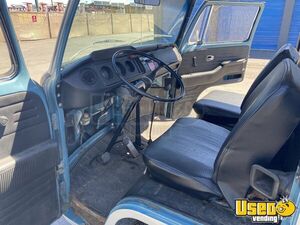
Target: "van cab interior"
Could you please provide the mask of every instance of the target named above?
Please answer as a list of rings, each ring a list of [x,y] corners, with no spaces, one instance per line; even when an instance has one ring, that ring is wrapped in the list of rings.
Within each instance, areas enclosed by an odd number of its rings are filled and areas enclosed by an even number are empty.
[[[40,86],[29,78],[8,13],[0,2],[1,27],[11,53],[13,69],[9,79],[0,84],[0,224],[50,224],[69,208],[86,220],[87,224],[104,224],[112,211],[125,199],[162,208],[189,219],[192,224],[253,224],[249,218],[235,216],[235,200],[244,198],[255,201],[266,200],[277,200],[290,195],[299,160],[300,82],[299,53],[290,43],[281,47],[257,77],[245,96],[231,92],[214,91],[198,100],[199,95],[209,87],[243,81],[253,37],[263,9],[263,3],[231,1],[205,1],[200,9],[193,11],[194,1],[185,0],[135,1],[127,6],[131,13],[119,15],[118,6],[108,5],[107,10],[113,21],[117,21],[110,34],[103,34],[95,28],[94,35],[76,36],[81,24],[83,1],[70,1],[62,25],[52,63]],[[120,220],[118,224],[146,224],[148,220],[133,218],[128,214],[127,219]],[[104,16],[99,13],[91,13],[92,18],[104,26]],[[168,129],[154,135],[153,127],[161,124]],[[132,24],[126,29],[124,21]],[[140,22],[134,24],[135,18],[140,18]]]

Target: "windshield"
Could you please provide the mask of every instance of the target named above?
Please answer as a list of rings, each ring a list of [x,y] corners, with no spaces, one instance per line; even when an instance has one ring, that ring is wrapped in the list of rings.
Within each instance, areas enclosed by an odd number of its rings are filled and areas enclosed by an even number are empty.
[[[136,46],[155,44],[170,44],[175,42],[180,31],[187,9],[187,0],[162,0],[159,6],[147,6],[134,3],[134,0],[123,0],[93,1],[81,0],[71,28],[63,60],[63,65],[65,65],[90,54],[91,52],[114,47],[131,45]]]

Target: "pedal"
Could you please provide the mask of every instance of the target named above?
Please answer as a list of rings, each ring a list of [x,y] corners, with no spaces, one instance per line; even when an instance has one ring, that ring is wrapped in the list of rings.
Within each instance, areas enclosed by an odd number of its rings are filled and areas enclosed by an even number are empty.
[[[133,157],[135,158],[139,156],[140,154],[138,150],[136,148],[133,143],[128,136],[124,136],[123,139],[123,143],[127,148],[129,152],[132,156]]]
[[[105,165],[109,162],[111,157],[110,158],[110,153],[108,152],[106,152],[102,154],[101,157],[97,158],[97,162],[98,161],[100,161],[98,159],[100,159],[101,163],[104,165]]]

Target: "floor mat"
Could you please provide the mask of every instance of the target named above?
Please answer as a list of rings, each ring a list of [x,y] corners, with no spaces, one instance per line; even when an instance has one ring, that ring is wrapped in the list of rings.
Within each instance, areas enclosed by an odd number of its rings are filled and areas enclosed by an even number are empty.
[[[127,155],[126,147],[121,143],[117,143],[114,147],[111,153],[111,159],[108,164],[104,165],[94,160],[96,155],[104,151],[111,137],[110,135],[103,140],[99,142],[83,157],[72,171],[71,174],[71,195],[77,199],[86,206],[102,216],[106,217],[110,211],[116,204],[140,178],[143,174],[145,167],[141,156],[134,159]]]

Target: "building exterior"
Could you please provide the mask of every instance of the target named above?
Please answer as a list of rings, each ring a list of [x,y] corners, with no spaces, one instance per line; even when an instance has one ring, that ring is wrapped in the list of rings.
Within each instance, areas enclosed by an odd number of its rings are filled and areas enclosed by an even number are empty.
[[[9,11],[16,12],[25,12],[26,10],[26,6],[22,5],[12,4],[14,5],[11,5],[8,7]]]
[[[300,0],[265,0],[265,9],[263,14],[254,39],[253,44],[253,49],[264,50],[276,50],[284,44],[288,42],[296,46],[300,31]]]
[[[116,3],[108,1],[94,1],[89,4],[84,4],[85,10],[87,12],[94,12],[113,13],[136,13],[138,8],[139,9],[141,9],[138,11],[144,11],[153,9],[150,7],[151,8],[138,4],[132,3],[128,4],[120,3]]]

